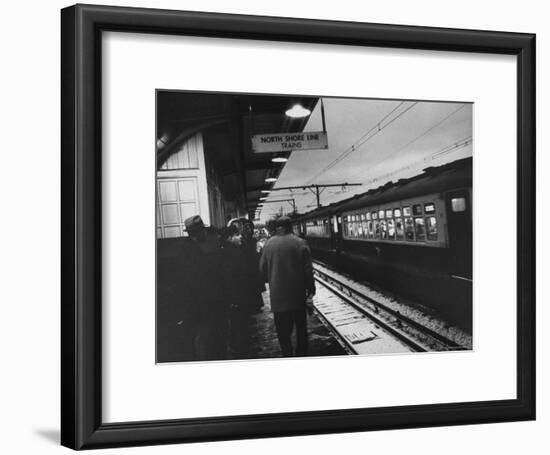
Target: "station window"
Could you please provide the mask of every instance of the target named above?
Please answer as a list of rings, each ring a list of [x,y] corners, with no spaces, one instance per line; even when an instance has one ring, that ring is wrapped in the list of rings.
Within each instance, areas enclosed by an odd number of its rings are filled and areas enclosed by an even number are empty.
[[[380,221],[380,236],[381,240],[386,240],[388,239],[388,235],[387,224],[385,220],[381,220],[383,221]]]
[[[363,214],[362,215],[361,213],[360,218],[362,222],[365,218],[365,215]]]
[[[368,221],[367,224],[367,233],[369,238],[373,238],[373,223],[372,221]]]
[[[378,219],[378,215],[376,211],[372,212],[372,218],[373,220],[377,220]]]
[[[413,205],[413,216],[422,215],[422,205],[420,204],[417,204]]]
[[[405,218],[405,236],[406,240],[410,241],[414,241],[414,223],[412,217],[409,217]]]
[[[401,209],[397,208],[395,209],[394,210],[394,217],[401,217]]]
[[[425,241],[426,239],[426,234],[425,223],[424,218],[418,217],[419,218],[414,218],[415,229],[416,239],[418,241]]]
[[[391,240],[395,240],[395,223],[393,219],[389,219],[387,223],[388,231],[388,239]]]
[[[424,213],[427,214],[431,214],[435,213],[435,204],[433,203],[427,203],[429,204],[424,204]]]
[[[386,218],[392,218],[393,216],[393,211],[391,209],[387,209],[386,212]]]
[[[466,202],[465,198],[452,198],[451,201],[452,211],[455,212],[462,212],[466,210]]]
[[[408,207],[403,207],[403,214],[405,217],[410,216],[411,216],[411,208],[407,206]]]
[[[369,212],[366,213],[366,218],[367,220],[371,220],[371,213]]]
[[[384,214],[385,216],[384,210],[379,210],[378,215],[379,219],[384,219]]]
[[[436,216],[426,217],[427,229],[427,236],[428,240],[437,241],[438,237],[437,225]]]

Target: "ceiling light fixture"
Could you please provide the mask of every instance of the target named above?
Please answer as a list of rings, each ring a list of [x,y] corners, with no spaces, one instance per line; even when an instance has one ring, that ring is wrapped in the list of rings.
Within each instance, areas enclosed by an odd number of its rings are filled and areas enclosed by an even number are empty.
[[[274,157],[273,159],[272,157],[272,162],[277,163],[284,163],[288,161],[288,158],[282,157]]]
[[[311,114],[311,110],[305,108],[299,104],[295,104],[292,108],[287,110],[285,113],[288,117],[295,118],[300,118],[305,117]]]

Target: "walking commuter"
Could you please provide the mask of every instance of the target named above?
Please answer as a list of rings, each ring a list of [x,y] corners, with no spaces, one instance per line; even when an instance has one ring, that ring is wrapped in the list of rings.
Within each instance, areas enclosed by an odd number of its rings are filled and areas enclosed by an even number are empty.
[[[249,220],[246,219],[241,221],[242,247],[245,255],[247,279],[247,300],[251,310],[260,310],[263,305],[262,291],[265,291],[265,284],[259,272],[259,265],[260,255],[258,251],[257,239],[254,236],[254,224]]]
[[[270,298],[278,340],[284,357],[307,355],[307,314],[306,299],[315,294],[311,253],[306,241],[293,234],[291,220],[287,217],[280,217],[275,224],[275,234],[265,244],[260,261],[260,270],[265,279],[269,284]],[[296,329],[296,348],[294,352],[291,339],[294,328]]]
[[[252,325],[252,314],[257,305],[254,299],[255,295],[252,290],[251,282],[258,283],[258,270],[252,278],[249,269],[241,233],[236,225],[232,224],[223,230],[222,237],[224,268],[224,278],[225,282],[224,295],[229,311],[229,339],[230,347],[233,352],[231,357],[244,358],[249,347]]]
[[[181,239],[181,247],[173,264],[174,270],[172,274],[176,278],[173,291],[176,300],[173,310],[174,318],[181,331],[181,357],[185,360],[213,360],[221,358],[225,358],[223,346],[223,325],[224,311],[221,251],[219,247],[219,234],[215,228],[206,228],[200,216],[196,215],[183,221],[189,237]]]

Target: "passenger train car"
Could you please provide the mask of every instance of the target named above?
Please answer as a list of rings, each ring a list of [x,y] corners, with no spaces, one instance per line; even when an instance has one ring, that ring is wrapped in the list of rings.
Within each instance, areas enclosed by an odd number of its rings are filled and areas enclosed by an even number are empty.
[[[472,158],[466,158],[437,167],[426,168],[421,175],[393,182],[328,206],[316,209],[294,220],[294,232],[307,239],[314,257],[337,266],[353,275],[376,284],[419,303],[456,325],[470,332],[472,328]]]

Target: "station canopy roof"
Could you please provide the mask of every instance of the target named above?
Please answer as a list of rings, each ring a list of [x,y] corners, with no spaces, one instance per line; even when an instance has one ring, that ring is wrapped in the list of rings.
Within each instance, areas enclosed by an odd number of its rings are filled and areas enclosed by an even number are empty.
[[[250,137],[257,134],[291,133],[303,131],[309,117],[292,118],[285,115],[286,110],[297,104],[312,111],[320,98],[312,97],[265,95],[251,95],[173,91],[157,91],[157,168],[161,166],[171,154],[177,152],[181,144],[198,132],[202,132],[206,157],[215,168],[218,176],[222,178],[224,188],[251,217],[260,201],[261,191],[270,189],[274,184],[265,182],[266,177],[277,178],[285,164],[272,162],[273,157],[288,157],[290,152],[268,153],[253,153]]]

